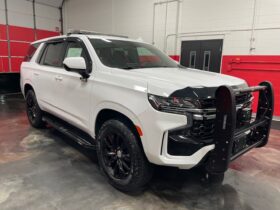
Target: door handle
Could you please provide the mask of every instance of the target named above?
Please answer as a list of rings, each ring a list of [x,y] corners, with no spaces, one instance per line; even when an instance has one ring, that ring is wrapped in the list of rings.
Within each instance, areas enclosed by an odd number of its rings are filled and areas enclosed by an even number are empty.
[[[60,76],[55,76],[55,80],[60,81],[62,81],[64,79]]]
[[[39,73],[34,72],[33,75],[35,76],[39,76]]]

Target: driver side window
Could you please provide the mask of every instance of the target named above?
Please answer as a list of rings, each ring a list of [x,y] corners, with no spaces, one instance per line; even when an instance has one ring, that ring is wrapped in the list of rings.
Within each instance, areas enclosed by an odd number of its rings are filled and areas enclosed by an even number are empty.
[[[67,49],[66,48],[65,58],[68,57],[83,57],[85,60],[87,64],[88,59],[86,55],[85,50],[78,42],[68,42]]]

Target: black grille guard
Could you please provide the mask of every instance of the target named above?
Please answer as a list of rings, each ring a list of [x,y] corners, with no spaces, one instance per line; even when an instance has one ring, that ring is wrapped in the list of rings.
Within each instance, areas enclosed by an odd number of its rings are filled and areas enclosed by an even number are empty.
[[[209,173],[223,173],[228,169],[229,163],[243,154],[256,147],[261,147],[266,145],[268,141],[272,118],[273,117],[274,101],[274,96],[272,84],[270,82],[264,81],[257,86],[240,89],[233,89],[228,86],[221,86],[217,89],[215,94],[216,100],[216,113],[214,137],[215,148],[211,152],[206,163],[206,168]],[[257,112],[255,120],[247,125],[240,128],[236,129],[236,108],[235,95],[237,94],[249,92],[255,92],[258,91],[259,93]],[[247,135],[246,132],[250,132],[246,145],[243,149],[237,152],[233,153],[233,146],[235,142]]]

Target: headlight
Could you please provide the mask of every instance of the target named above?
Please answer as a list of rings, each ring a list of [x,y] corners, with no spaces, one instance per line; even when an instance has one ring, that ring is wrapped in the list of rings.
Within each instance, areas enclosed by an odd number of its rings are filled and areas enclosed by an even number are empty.
[[[154,108],[159,111],[172,113],[181,114],[185,114],[188,110],[193,109],[199,108],[199,101],[198,101],[194,99],[187,98],[171,97],[165,97],[149,94],[148,95],[148,99],[150,103],[153,107]]]

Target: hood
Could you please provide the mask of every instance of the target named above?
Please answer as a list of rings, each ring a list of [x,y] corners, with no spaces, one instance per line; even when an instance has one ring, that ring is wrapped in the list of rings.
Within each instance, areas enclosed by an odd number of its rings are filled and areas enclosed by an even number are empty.
[[[226,85],[231,86],[234,88],[247,86],[247,84],[244,80],[234,77],[217,73],[193,69],[185,68],[145,68],[141,69],[130,70],[135,74],[139,74],[147,80],[148,84],[148,93],[162,96],[166,96],[174,95],[172,96],[180,95],[186,93],[185,90],[190,91],[190,89],[196,90],[197,94],[191,94],[195,96],[199,94],[200,97],[211,97],[214,95],[216,88],[222,85]],[[201,94],[205,94],[208,96],[201,96]]]

